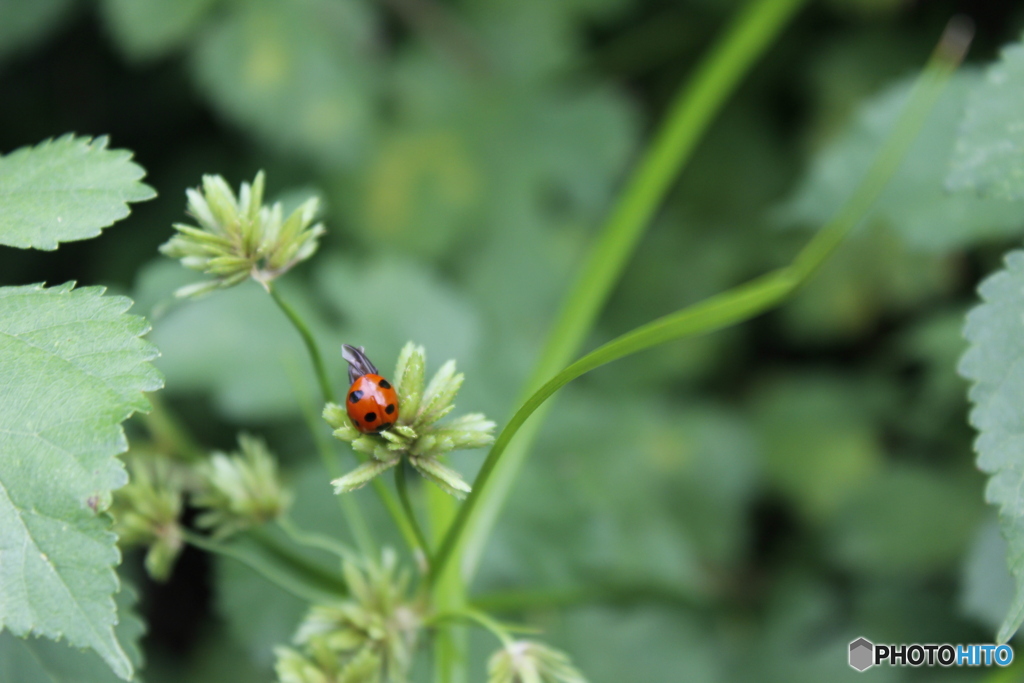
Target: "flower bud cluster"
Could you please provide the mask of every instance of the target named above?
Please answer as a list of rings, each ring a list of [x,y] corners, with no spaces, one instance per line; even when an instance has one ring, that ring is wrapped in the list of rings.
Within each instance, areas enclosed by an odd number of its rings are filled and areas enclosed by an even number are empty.
[[[196,520],[197,526],[212,530],[213,538],[223,538],[246,529],[275,519],[286,511],[291,501],[291,494],[280,482],[276,461],[263,440],[242,432],[238,438],[240,451],[235,453],[214,452],[209,459],[199,466],[198,472],[201,482],[199,491],[192,498],[193,504],[206,509]]]
[[[586,679],[571,663],[567,655],[540,642],[528,640],[518,640],[510,643],[493,654],[488,663],[488,683],[586,683]]]
[[[179,519],[183,506],[185,477],[170,460],[147,456],[136,456],[128,461],[130,480],[128,484],[115,492],[110,512],[114,519],[114,530],[123,546],[148,546],[145,562],[147,573],[156,581],[166,581],[183,546],[183,541]]]
[[[406,683],[419,631],[422,625],[421,610],[407,598],[409,573],[397,571],[397,561],[393,551],[385,549],[381,563],[367,562],[361,567],[350,561],[344,562],[343,571],[351,595],[349,599],[335,605],[313,606],[299,627],[294,640],[296,648],[278,647],[275,651],[277,658],[275,669],[281,683]]]
[[[324,231],[322,223],[312,225],[317,213],[318,199],[310,198],[284,219],[281,203],[263,206],[264,174],[261,170],[252,184],[242,183],[238,197],[220,175],[204,175],[202,191],[191,189],[187,190],[188,212],[199,225],[174,224],[177,234],[160,247],[161,252],[171,258],[180,259],[183,266],[213,276],[213,280],[207,280],[180,288],[175,295],[181,297],[200,296],[216,289],[233,286],[251,277],[268,289],[270,282],[313,254]]]
[[[425,350],[409,342],[401,351],[394,376],[394,384],[399,397],[399,418],[393,427],[378,434],[362,434],[353,425],[344,407],[328,402],[322,417],[332,426],[336,438],[350,443],[355,451],[368,455],[369,459],[351,472],[333,481],[336,494],[358,489],[380,474],[400,463],[403,457],[426,478],[453,496],[462,498],[472,490],[457,472],[442,463],[441,458],[453,450],[483,447],[492,443],[495,424],[477,412],[441,422],[454,408],[453,401],[464,380],[463,374],[456,372],[455,361],[449,361],[440,368],[425,388]]]

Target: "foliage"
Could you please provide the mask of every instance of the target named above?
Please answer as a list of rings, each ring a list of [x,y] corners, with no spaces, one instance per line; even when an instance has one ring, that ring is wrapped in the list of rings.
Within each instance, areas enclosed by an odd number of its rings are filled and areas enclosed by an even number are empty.
[[[0,533],[6,540],[0,594],[2,625],[16,636],[37,635],[66,639],[71,646],[94,648],[120,677],[130,679],[133,667],[114,631],[117,619],[113,597],[120,585],[112,567],[120,561],[115,538],[103,513],[110,504],[111,491],[126,483],[125,469],[115,456],[128,447],[119,422],[149,406],[141,391],[158,389],[163,381],[148,362],[157,354],[154,347],[138,338],[149,329],[145,319],[124,314],[132,302],[124,297],[103,296],[103,288],[77,288],[70,284],[49,288],[34,286],[0,288],[0,383],[5,389],[0,414],[4,457],[0,466]]]
[[[0,211],[0,244],[17,247],[55,250],[58,243],[95,237],[102,229],[129,215],[128,203],[152,199],[155,195],[153,189],[139,182],[145,171],[130,161],[131,153],[121,150],[107,150],[108,138],[101,137],[94,140],[66,135],[60,138],[17,150],[0,158],[0,179],[3,189]]]
[[[188,210],[201,227],[174,224],[178,234],[161,247],[161,253],[180,260],[183,266],[212,275],[215,279],[180,288],[175,294],[180,297],[199,296],[218,288],[233,286],[251,277],[269,290],[271,282],[314,253],[324,229],[322,224],[311,225],[317,211],[317,199],[312,197],[297,208],[285,220],[281,203],[265,208],[263,201],[265,180],[261,171],[252,184],[243,183],[237,198],[221,176],[203,176],[203,191],[188,190]]]
[[[1019,427],[1018,395],[1021,382],[1016,376],[1022,351],[1021,344],[1021,289],[1024,276],[1024,254],[1014,251],[1007,255],[1006,268],[983,282],[978,290],[984,303],[971,311],[964,331],[971,345],[961,364],[961,372],[974,383],[970,395],[974,408],[971,413],[971,423],[981,432],[976,444],[979,468],[993,476],[986,490],[986,500],[999,506],[1001,525],[1008,544],[1007,556],[1018,585],[1012,608],[998,634],[1001,641],[1008,639],[1024,620],[1024,590],[1021,577],[1024,566],[1021,559],[1024,548],[1024,516],[1019,495],[1021,475],[1019,451],[1014,445]]]
[[[1021,403],[1014,361],[1023,258],[1018,157],[1021,13],[1008,5],[979,8],[971,62],[946,83],[964,45],[962,27],[950,30],[920,77],[954,2],[902,3],[888,0],[97,0],[0,3],[0,252],[5,283],[101,282],[130,295],[150,321],[167,392],[149,364],[148,323],[124,313],[128,299],[70,285],[0,287],[4,457],[0,458],[0,680],[92,682],[128,676],[142,665],[138,640],[147,620],[145,680],[339,681],[841,681],[858,675],[846,665],[846,645],[860,635],[877,642],[987,642],[1012,637],[1021,616],[1020,510],[1013,439]],[[399,391],[401,424],[383,434],[361,435],[346,417],[341,343],[365,347]],[[960,336],[975,282],[1011,250],[1004,268],[986,282]],[[931,674],[899,667],[873,672],[889,682]],[[971,668],[956,680],[989,680],[990,672]],[[966,457],[977,429],[978,473]]]
[[[950,158],[968,94],[980,84],[980,74],[964,70],[953,80],[936,107],[894,181],[879,200],[873,219],[900,233],[908,245],[920,250],[941,251],[999,236],[1019,234],[1022,219],[1016,205],[1007,202],[983,199],[967,193],[948,194],[944,187],[945,170]],[[837,209],[845,197],[846,189],[864,171],[899,112],[908,94],[910,83],[905,82],[892,87],[863,106],[851,131],[820,152],[795,194],[780,210],[785,220],[806,225],[820,225]]]
[[[335,438],[351,443],[354,451],[370,456],[369,460],[348,474],[331,482],[337,493],[345,493],[360,488],[384,471],[407,461],[427,479],[458,499],[472,491],[458,473],[442,464],[440,458],[454,450],[480,448],[492,444],[495,424],[480,413],[472,413],[438,424],[454,407],[453,402],[464,380],[464,375],[455,371],[455,361],[447,361],[424,388],[426,359],[424,348],[410,342],[403,349],[398,359],[394,375],[395,389],[399,397],[400,415],[393,428],[376,434],[360,434],[340,405],[328,403],[322,416],[333,429]]]
[[[956,189],[972,188],[984,194],[1006,199],[1021,199],[1024,195],[1024,170],[1021,166],[1021,154],[1023,142],[1019,101],[1020,86],[1024,79],[1024,46],[1015,42],[1003,49],[1001,61],[988,67],[984,75],[984,81],[973,90],[968,101],[962,127],[959,132],[948,180],[949,187]]]

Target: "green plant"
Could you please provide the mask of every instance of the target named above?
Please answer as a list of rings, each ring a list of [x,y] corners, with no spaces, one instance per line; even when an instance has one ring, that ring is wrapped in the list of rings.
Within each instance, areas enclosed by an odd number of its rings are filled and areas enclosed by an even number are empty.
[[[53,680],[69,680],[63,669],[86,671],[95,679],[95,654],[126,681],[140,668],[133,592],[115,572],[120,548],[142,547],[149,580],[168,581],[188,544],[215,556],[220,599],[243,638],[284,683],[423,680],[428,660],[437,681],[470,681],[468,626],[498,640],[485,665],[490,681],[582,681],[589,672],[561,641],[497,618],[513,614],[534,625],[533,612],[563,605],[653,603],[728,614],[717,601],[744,577],[693,578],[685,589],[653,571],[636,580],[626,560],[615,572],[544,567],[556,580],[535,586],[478,592],[472,583],[519,476],[546,524],[561,525],[598,546],[607,529],[587,530],[588,514],[560,519],[543,506],[572,493],[557,468],[530,473],[526,465],[556,392],[599,367],[748,322],[780,306],[801,325],[842,308],[807,297],[862,288],[824,285],[829,277],[856,279],[862,266],[828,262],[849,238],[851,257],[896,253],[893,280],[880,288],[885,308],[909,262],[884,240],[939,251],[1019,232],[1015,209],[967,194],[942,195],[935,156],[954,158],[948,185],[1018,198],[1014,154],[1018,101],[1003,85],[1018,80],[1017,47],[982,80],[973,72],[955,73],[969,42],[968,29],[952,23],[923,72],[876,97],[843,138],[821,152],[806,180],[776,213],[778,221],[821,226],[807,241],[778,230],[779,258],[731,273],[719,292],[639,325],[579,355],[670,190],[727,99],[801,7],[799,0],[755,0],[740,10],[679,93],[584,256],[510,418],[500,429],[480,411],[449,418],[464,378],[451,359],[427,383],[427,351],[475,334],[458,301],[406,263],[372,269],[317,251],[336,229],[305,190],[268,202],[263,171],[236,193],[224,177],[209,174],[186,197],[193,225],[181,223],[160,251],[206,278],[194,282],[162,264],[153,270],[158,295],[136,290],[155,316],[208,316],[181,328],[198,340],[194,368],[168,372],[207,389],[215,380],[227,386],[217,407],[246,423],[267,410],[266,439],[240,432],[236,454],[211,447],[221,439],[182,404],[143,395],[162,387],[144,319],[126,314],[131,301],[90,287],[29,285],[0,288],[3,459],[0,464],[0,624],[16,636],[40,635],[93,651],[38,654],[54,644],[38,639],[0,640],[0,658],[58,662]],[[883,471],[868,416],[892,410],[868,376],[863,385],[816,376],[763,382],[749,401],[763,445],[763,474],[813,529],[836,529],[829,561],[873,576],[941,566],[960,550],[947,544],[917,546],[887,532],[894,520],[927,523],[946,512],[944,536],[967,538],[976,513],[959,488],[910,460]],[[290,14],[273,3],[228,9],[196,48],[199,81],[222,110],[274,144],[295,145],[340,185],[349,181],[333,163],[360,156],[373,66],[347,71],[330,38],[333,27],[353,35],[344,49],[362,50],[368,19],[361,4],[307,2]],[[588,463],[571,476],[591,481],[601,504],[638,485],[644,504],[665,494],[713,522],[695,534],[715,566],[732,551],[718,531],[738,525],[736,508],[722,502],[752,488],[739,421],[717,407],[697,407],[683,420],[648,401],[637,408],[604,399],[572,405],[548,424],[580,436],[587,449],[613,443],[616,462]],[[89,237],[128,214],[127,204],[154,197],[128,152],[107,149],[107,140],[68,136],[0,157],[0,243],[42,249]],[[993,475],[988,497],[999,504],[1013,575],[1021,575],[1017,455],[1020,255],[1010,254],[1006,269],[982,286],[983,304],[969,316],[962,372],[972,380],[980,467]],[[379,243],[445,258],[461,224],[475,221],[472,174],[452,137],[419,120],[379,150],[381,183],[366,202]],[[391,430],[360,434],[336,400],[346,385],[334,349],[340,340],[384,331],[379,357],[393,351],[401,418]],[[495,67],[472,37],[489,23],[470,31],[434,6],[396,2],[396,12],[470,66],[467,82]],[[757,643],[764,650],[801,641],[785,625],[814,622],[819,595],[782,579],[765,618],[781,634]],[[104,3],[110,26],[140,60],[186,41],[187,27],[146,34],[126,27],[158,4]],[[671,476],[647,476],[630,456],[681,439],[689,446],[663,455],[731,469],[679,490]],[[387,193],[437,161],[442,174],[418,233]],[[941,367],[959,310],[922,328],[899,352]],[[456,358],[468,377],[468,410],[500,409],[474,386],[520,372]],[[296,37],[302,73],[281,84],[277,48]],[[644,395],[655,373],[633,388],[618,374],[605,386],[595,372],[594,395]],[[936,373],[926,396],[945,409],[962,388]],[[926,442],[935,436],[908,411],[894,438]],[[638,533],[637,563],[656,565],[662,538]],[[429,120],[438,102],[411,86],[404,106]],[[1020,589],[998,638],[1010,639],[1024,617]],[[286,421],[272,407],[304,416],[305,432],[271,436]],[[642,641],[655,641],[663,624],[656,613],[635,629]],[[286,379],[274,379],[258,354],[285,356]],[[248,55],[251,81],[225,77],[238,54]],[[452,265],[484,281],[496,261]],[[498,223],[529,205],[512,197],[492,217]],[[197,1],[179,20],[193,26],[213,3]],[[420,63],[395,76],[430,83],[430,68]],[[504,299],[514,346],[518,295]],[[524,235],[510,230],[495,249],[513,251]],[[219,333],[245,329],[216,357]],[[316,447],[321,465],[302,469],[303,450]],[[497,176],[512,186],[533,186],[507,168]],[[330,432],[358,462],[343,467]],[[466,83],[452,79],[444,96],[455,102]],[[245,42],[252,26],[269,30],[265,41]],[[136,411],[149,414],[131,423],[129,441],[120,425]],[[962,130],[953,137],[962,100],[969,102]],[[921,130],[942,149],[917,147]],[[610,621],[597,612],[579,632]],[[302,85],[326,74],[329,89]],[[311,512],[309,499],[330,500],[332,504]],[[566,175],[586,176],[585,160]],[[276,621],[263,629],[262,608]],[[458,452],[488,447],[486,456]],[[393,488],[380,475],[393,470]]]

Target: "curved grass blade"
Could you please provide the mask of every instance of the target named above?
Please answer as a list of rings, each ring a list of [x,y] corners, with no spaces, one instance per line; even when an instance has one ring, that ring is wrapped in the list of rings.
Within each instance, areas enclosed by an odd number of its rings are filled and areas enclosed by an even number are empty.
[[[474,483],[473,491],[461,508],[449,529],[436,556],[431,575],[434,579],[442,574],[448,561],[454,553],[470,518],[482,499],[489,495],[488,483],[509,443],[530,416],[555,392],[570,381],[602,365],[666,342],[709,333],[754,317],[781,303],[798,287],[806,282],[836,249],[845,237],[861,220],[895,171],[946,83],[962,59],[970,40],[971,30],[959,21],[952,21],[910,94],[899,119],[863,180],[836,217],[807,244],[790,265],[640,327],[611,341],[573,363],[550,379],[527,399],[500,433]]]

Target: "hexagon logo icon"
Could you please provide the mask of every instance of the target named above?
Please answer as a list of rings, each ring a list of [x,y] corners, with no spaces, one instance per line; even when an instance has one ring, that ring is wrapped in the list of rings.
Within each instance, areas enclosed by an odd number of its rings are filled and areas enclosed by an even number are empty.
[[[861,637],[849,643],[849,665],[861,673],[873,665],[873,643],[862,637]]]

